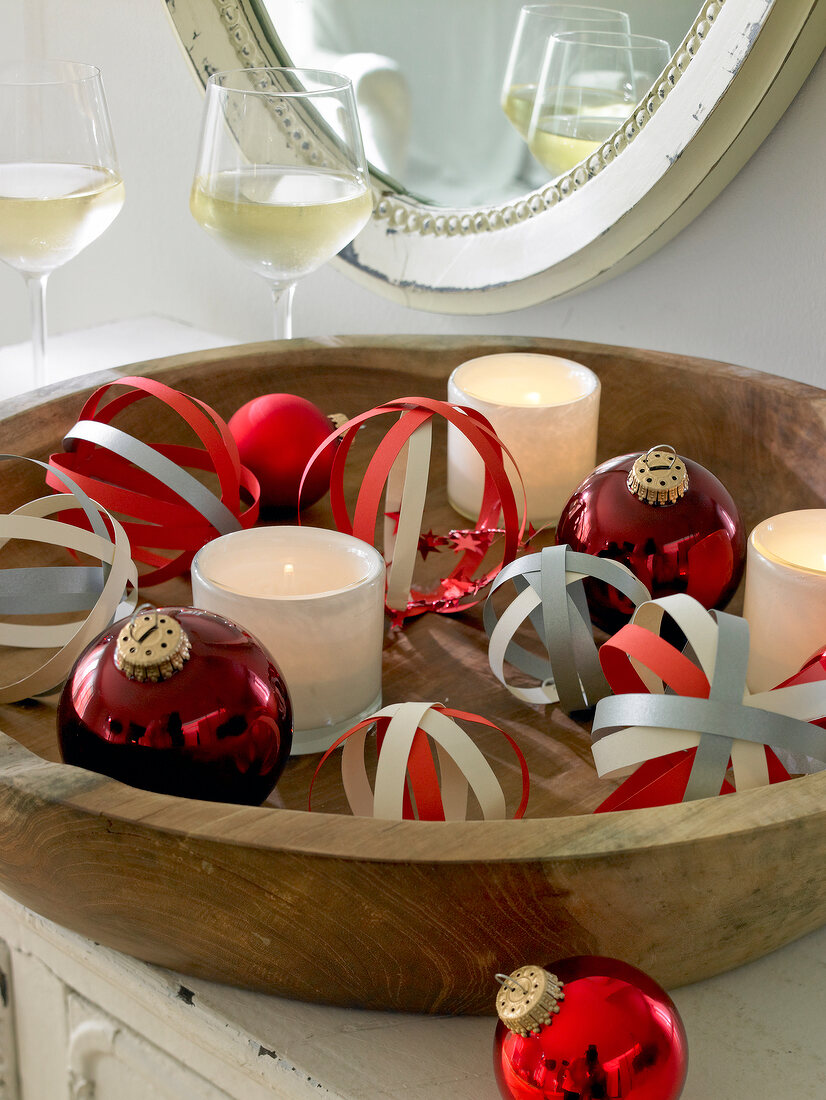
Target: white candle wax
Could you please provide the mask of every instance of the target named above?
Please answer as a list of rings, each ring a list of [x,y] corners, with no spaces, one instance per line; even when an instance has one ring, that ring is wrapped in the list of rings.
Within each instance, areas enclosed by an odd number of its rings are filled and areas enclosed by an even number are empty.
[[[470,407],[483,413],[513,456],[524,484],[528,518],[535,527],[556,521],[570,495],[595,466],[600,389],[598,377],[585,366],[555,356],[517,352],[480,357],[463,363],[452,372],[448,384],[448,399],[451,403]],[[473,519],[478,516],[484,484],[484,466],[480,456],[457,429],[448,425],[448,500],[458,512]],[[521,506],[522,491],[512,463],[506,459],[506,467]]]
[[[748,540],[744,609],[743,613],[750,626],[750,656],[748,670],[748,686],[752,692],[769,690],[798,671],[804,662],[820,647],[826,644],[826,509],[812,509],[784,513],[765,520],[753,530]]]
[[[220,614],[249,630],[270,653],[283,675],[291,697],[294,721],[293,755],[325,751],[340,734],[381,706],[381,663],[384,626],[385,564],[374,547],[341,532],[309,527],[263,527],[224,535],[199,550],[191,566],[194,605]]]

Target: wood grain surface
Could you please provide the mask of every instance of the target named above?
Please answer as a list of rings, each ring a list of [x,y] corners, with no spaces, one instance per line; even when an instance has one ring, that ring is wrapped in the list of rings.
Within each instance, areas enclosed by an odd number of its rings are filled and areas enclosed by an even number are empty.
[[[779,786],[664,808],[591,816],[612,785],[595,776],[588,726],[554,709],[522,705],[501,687],[489,671],[479,608],[457,616],[425,615],[385,635],[384,702],[427,699],[483,714],[517,737],[532,770],[532,793],[525,821],[445,823],[373,821],[348,816],[335,760],[328,763],[307,814],[307,787],[318,758],[295,757],[264,808],[225,806],[146,793],[59,762],[53,706],[31,702],[0,708],[0,888],[38,912],[105,945],[189,974],[309,1000],[366,1007],[444,1013],[492,1013],[496,972],[582,953],[615,955],[640,966],[669,987],[700,979],[758,957],[825,922],[826,773],[796,779]],[[602,380],[599,460],[665,442],[714,471],[738,503],[748,530],[764,517],[793,508],[824,507],[826,391],[720,363],[638,350],[528,338],[400,337],[251,345],[159,360],[87,379],[83,392],[64,385],[0,406],[0,449],[45,460],[60,444],[90,388],[124,373],[149,374],[206,401],[227,419],[241,403],[264,392],[297,392],[329,411],[354,415],[386,400],[415,395],[443,397],[449,370],[472,356],[516,349],[552,352],[588,364]],[[0,512],[43,493],[43,478],[30,463],[6,463],[0,470]],[[439,435],[425,523],[436,531],[462,525],[446,504],[444,442]],[[160,420],[146,400],[117,422],[145,439],[187,441],[184,426]],[[512,805],[518,800],[519,776],[506,746],[483,738]],[[347,474],[351,491],[384,426],[373,421],[358,437]],[[142,593],[155,603],[189,603],[187,578]],[[303,512],[304,523],[331,525],[326,501]],[[4,681],[24,657],[2,651]],[[13,564],[22,551],[9,546],[0,565]],[[263,522],[289,522],[294,517],[271,514]]]

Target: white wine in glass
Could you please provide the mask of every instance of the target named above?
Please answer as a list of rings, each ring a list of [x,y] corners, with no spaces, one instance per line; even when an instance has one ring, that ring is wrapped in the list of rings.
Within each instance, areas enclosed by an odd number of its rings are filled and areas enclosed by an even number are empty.
[[[270,283],[275,307],[275,337],[282,340],[292,336],[291,297],[297,280],[319,268],[349,244],[369,220],[372,210],[372,196],[351,83],[345,76],[317,70],[272,68],[213,74],[208,81],[200,151],[189,204],[196,221],[237,259]]]
[[[670,49],[665,41],[646,36],[589,30],[563,33],[552,36],[548,43],[527,136],[528,145],[533,155],[553,178],[569,171],[596,151],[629,117],[640,98],[669,62]]]
[[[523,4],[518,18],[501,91],[501,106],[507,118],[523,140],[526,140],[534,102],[548,42],[552,35],[596,28],[613,32],[630,33],[629,16],[624,12],[606,8],[559,2]]]
[[[34,385],[39,386],[46,382],[45,355],[46,331],[45,297],[47,280],[52,271],[77,255],[108,228],[124,204],[124,187],[118,168],[100,73],[94,66],[68,62],[42,61],[0,66],[0,260],[21,272],[29,288],[31,302]]]

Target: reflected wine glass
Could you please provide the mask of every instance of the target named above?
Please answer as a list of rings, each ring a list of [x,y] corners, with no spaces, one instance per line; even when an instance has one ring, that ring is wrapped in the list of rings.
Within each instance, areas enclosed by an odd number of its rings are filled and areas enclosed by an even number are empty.
[[[21,272],[29,290],[31,308],[34,387],[45,383],[46,312],[45,308],[47,279],[53,270],[74,257],[107,229],[124,204],[124,187],[118,168],[100,72],[95,66],[63,61],[42,61],[0,65],[0,260]]]
[[[546,2],[525,4],[520,10],[501,89],[501,106],[507,118],[522,138],[526,140],[537,88],[549,39],[553,35],[565,32],[585,31],[595,28],[618,33],[630,33],[629,16],[624,12],[605,8],[566,3]]]
[[[528,145],[534,157],[554,177],[567,172],[594,152],[627,119],[642,96],[670,61],[670,50],[666,41],[646,36],[590,30],[558,34],[549,39],[528,131]]]
[[[372,195],[351,80],[340,74],[312,69],[266,68],[212,74],[207,84],[200,146],[189,205],[195,220],[233,256],[269,282],[274,300],[275,339],[289,339],[292,334],[291,305],[296,281],[321,267],[354,239],[372,215]]]

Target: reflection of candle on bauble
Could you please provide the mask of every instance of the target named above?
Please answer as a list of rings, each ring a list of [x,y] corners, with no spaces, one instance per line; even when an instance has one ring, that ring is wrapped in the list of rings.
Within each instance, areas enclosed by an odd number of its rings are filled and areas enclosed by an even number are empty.
[[[272,654],[283,673],[291,695],[294,719],[293,755],[325,751],[340,734],[381,706],[381,663],[384,627],[385,564],[377,549],[345,533],[302,526],[260,527],[216,539],[200,550],[191,566],[194,604],[227,616],[250,631]]]
[[[599,379],[584,365],[549,355],[516,352],[479,357],[463,363],[452,372],[448,384],[448,399],[451,403],[480,411],[490,422],[500,439],[512,454],[526,491],[528,520],[537,527],[555,521],[569,495],[595,464],[600,387]],[[448,495],[451,505],[462,514],[474,518],[479,514],[484,478],[483,460],[455,427],[448,426]],[[505,463],[518,500],[522,500],[522,488],[509,459]]]
[[[818,648],[826,645],[826,509],[806,509],[781,514],[764,520],[752,531],[748,542],[744,610],[750,629],[749,689],[754,692],[769,690],[799,670]]]

